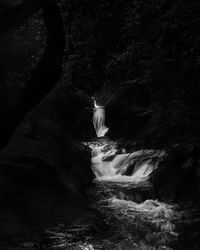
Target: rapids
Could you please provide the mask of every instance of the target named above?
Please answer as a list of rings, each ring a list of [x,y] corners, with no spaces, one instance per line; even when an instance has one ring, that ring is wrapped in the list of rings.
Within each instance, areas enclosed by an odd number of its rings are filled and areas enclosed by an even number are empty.
[[[115,220],[120,221],[120,225],[122,224],[123,228],[130,239],[123,247],[125,249],[155,249],[171,249],[171,246],[177,241],[178,233],[176,229],[176,221],[180,219],[181,213],[177,212],[175,206],[151,199],[152,195],[151,182],[149,181],[154,170],[158,168],[160,163],[166,155],[165,150],[149,150],[147,149],[128,152],[123,148],[118,146],[117,142],[107,140],[103,142],[97,139],[97,141],[85,143],[92,151],[91,167],[95,177],[96,191],[98,195],[98,201],[93,205],[95,209]],[[97,106],[94,99],[94,114],[93,121],[97,137],[105,136],[105,133],[99,133],[99,131],[107,132],[107,127],[104,131],[105,125],[105,112],[103,106]],[[133,228],[134,233],[130,232],[130,228]],[[113,230],[113,234],[118,233]]]
[[[95,175],[97,180],[101,180],[115,182],[130,182],[135,184],[140,182],[147,181],[154,169],[158,168],[159,161],[161,161],[165,155],[165,152],[162,150],[140,150],[133,152],[125,152],[125,149],[121,148],[119,149],[116,142],[110,142],[112,141],[104,142],[98,142],[98,139],[97,142],[86,143],[92,150],[92,160],[91,158],[92,165],[92,169]],[[105,113],[104,106],[98,106],[96,101],[94,98],[94,103],[93,122],[97,137],[103,137],[109,129],[105,125]]]
[[[116,149],[117,145],[113,142],[105,143],[100,143],[90,143],[88,144],[92,151],[92,169],[95,175],[97,180],[117,181],[122,182],[127,182],[138,183],[147,180],[154,169],[156,169],[160,160],[162,160],[165,154],[164,150],[139,150],[132,153],[118,153],[120,151]],[[125,152],[125,149],[119,150]]]
[[[153,150],[147,149],[126,152],[125,147],[119,146],[117,142],[107,140],[100,140],[106,133],[108,129],[105,125],[105,111],[103,106],[98,106],[94,100],[93,124],[96,131],[97,139],[92,142],[84,142],[91,150],[91,167],[95,177],[93,187],[87,190],[87,195],[90,201],[90,208],[82,213],[77,215],[77,217],[71,225],[66,224],[64,220],[53,227],[48,228],[41,234],[33,240],[28,239],[20,241],[17,239],[17,245],[11,247],[11,243],[5,243],[0,249],[25,250],[35,250],[42,249],[51,250],[55,249],[60,250],[195,250],[200,249],[200,245],[198,239],[200,222],[198,214],[199,208],[189,205],[168,203],[157,200],[151,182],[151,177],[156,169],[160,167],[160,163],[165,158],[166,154],[165,150],[157,149]]]

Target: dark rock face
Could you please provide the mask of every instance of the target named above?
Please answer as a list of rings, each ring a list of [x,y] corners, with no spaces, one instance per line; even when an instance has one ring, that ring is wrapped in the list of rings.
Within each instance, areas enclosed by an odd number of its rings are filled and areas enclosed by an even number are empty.
[[[64,33],[62,20],[59,9],[54,1],[41,1],[41,5],[39,1],[20,1],[15,4],[8,5],[2,13],[2,23],[7,23],[8,16],[10,16],[9,24],[6,28],[1,30],[0,49],[0,54],[2,66],[0,74],[1,82],[1,105],[0,110],[2,122],[0,126],[1,138],[1,147],[7,143],[14,130],[25,115],[57,82],[60,78],[62,70],[64,47]],[[51,21],[53,17],[54,22]]]
[[[158,199],[163,200],[180,201],[198,199],[200,192],[200,187],[199,185],[200,181],[199,168],[200,170],[199,161],[199,154],[200,150],[199,145],[191,144],[186,145],[177,145],[168,151],[168,155],[164,161],[160,164],[159,168],[154,171],[152,175],[152,182],[154,186]]]
[[[145,139],[143,137],[142,129],[151,118],[151,112],[145,112],[145,108],[149,105],[149,96],[142,87],[134,86],[136,87],[131,87],[128,85],[124,84],[115,89],[115,95],[110,99],[106,105],[106,123],[109,128],[108,135],[115,138],[124,138],[128,140],[134,140],[136,141]]]
[[[66,222],[70,222],[81,210],[87,207],[88,203],[87,197],[84,190],[88,187],[92,185],[93,175],[90,166],[91,151],[80,143],[80,140],[88,139],[93,132],[90,128],[89,123],[92,123],[92,113],[88,107],[90,107],[90,99],[81,92],[68,89],[63,93],[62,80],[55,89],[31,112],[27,116],[17,129],[6,148],[0,152],[0,170],[2,179],[1,183],[2,187],[2,203],[8,212],[4,217],[9,219],[11,224],[9,229],[4,220],[0,226],[6,233],[17,233],[18,229],[16,223],[20,225],[21,234],[27,227],[31,230],[34,226],[43,225],[55,222],[55,219],[63,218]],[[10,201],[13,205],[11,210]],[[16,199],[20,200],[18,205]],[[49,217],[54,218],[49,221]],[[25,203],[25,207],[21,206]]]
[[[199,39],[198,30],[200,22],[198,12],[200,4],[197,0],[191,2],[179,0],[171,1],[134,1],[130,0],[122,1],[78,1],[67,1],[70,7],[69,24],[69,55],[70,73],[76,86],[86,90],[92,95],[95,93],[105,95],[108,101],[106,117],[107,126],[110,127],[110,136],[115,137],[140,138],[148,144],[171,144],[183,141],[199,140],[200,103],[199,98],[200,91],[199,84]],[[126,95],[121,93],[115,98],[116,93],[126,84]]]
[[[0,70],[0,113],[1,117],[0,132],[1,140],[0,145],[3,149],[0,153],[0,166],[1,204],[0,208],[1,218],[0,226],[1,236],[21,233],[25,234],[36,227],[52,223],[62,217],[69,223],[82,209],[87,208],[88,202],[84,190],[91,185],[93,177],[90,167],[90,151],[79,142],[90,138],[94,133],[91,122],[92,118],[91,100],[84,92],[72,87],[66,70],[62,72],[65,63],[64,58],[65,37],[63,20],[60,9],[55,1],[29,1],[23,0],[14,2],[5,0],[1,5],[1,20],[7,24],[0,32],[0,59],[2,66]],[[57,87],[53,88],[57,83]],[[53,90],[47,95],[51,89]],[[41,101],[45,95],[47,96]]]
[[[91,139],[95,134],[92,122],[93,113],[91,100],[89,96],[82,91],[74,88],[70,84],[69,79],[62,79],[52,91],[45,97],[41,103],[37,105],[33,111],[29,113],[25,119],[20,125],[16,132],[24,136],[32,138],[43,137],[50,137],[58,135],[66,135],[70,138],[76,141],[87,141]],[[69,85],[67,88],[65,85],[68,80]]]
[[[26,233],[26,229],[32,231],[34,227],[44,226],[62,218],[68,223],[77,215],[76,213],[87,206],[87,199],[84,191],[86,187],[90,186],[93,176],[90,169],[90,151],[83,147],[71,143],[68,138],[61,137],[44,139],[40,138],[34,140],[29,138],[22,137],[15,135],[8,146],[0,154],[1,192],[1,218],[5,218],[0,222],[1,235],[7,234]]]

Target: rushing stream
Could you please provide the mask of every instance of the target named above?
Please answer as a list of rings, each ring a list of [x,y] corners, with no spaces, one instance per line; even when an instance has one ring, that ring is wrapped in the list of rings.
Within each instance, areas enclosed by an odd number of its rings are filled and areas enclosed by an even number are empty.
[[[24,242],[19,249],[39,249],[104,250],[128,250],[137,249],[135,250],[178,249],[194,250],[200,249],[199,244],[196,240],[199,233],[199,228],[200,222],[197,214],[198,208],[193,207],[180,204],[168,204],[154,199],[154,193],[150,179],[153,171],[159,167],[159,162],[162,161],[166,154],[164,150],[140,150],[133,152],[127,152],[123,147],[119,147],[117,143],[109,140],[105,136],[108,129],[105,125],[105,112],[104,107],[99,105],[94,100],[94,110],[93,123],[98,137],[96,141],[84,143],[92,149],[91,167],[95,175],[95,188],[88,191],[92,201],[91,210],[86,213],[79,216],[71,226],[60,223],[57,227],[47,229],[43,238],[33,242]]]

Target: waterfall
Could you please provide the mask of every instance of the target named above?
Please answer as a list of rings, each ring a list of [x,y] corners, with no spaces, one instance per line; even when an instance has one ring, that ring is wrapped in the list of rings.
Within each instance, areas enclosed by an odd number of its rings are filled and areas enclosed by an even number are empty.
[[[97,180],[112,181],[128,182],[132,182],[136,183],[146,181],[150,176],[153,170],[157,167],[159,162],[165,154],[165,152],[161,150],[141,150],[129,153],[126,153],[124,149],[117,149],[117,143],[109,141],[110,142],[98,142],[90,143],[89,145],[92,150],[92,169],[95,175]],[[105,125],[105,111],[104,106],[99,106],[93,97],[94,101],[93,124],[96,131],[97,137],[104,137],[108,129]]]
[[[101,137],[105,136],[106,132],[107,134],[108,129],[105,125],[105,111],[104,106],[101,106],[97,105],[95,98],[94,101],[94,107],[93,112],[94,110],[93,119],[93,123],[96,133],[97,137]]]
[[[112,246],[107,237],[108,233],[106,231],[106,242],[105,246],[109,241],[108,249],[116,249],[116,242],[119,239],[113,238],[113,228],[116,235],[120,235],[119,246],[125,249],[167,249],[172,250],[171,246],[175,245],[179,235],[176,228],[177,218],[181,218],[182,215],[176,211],[177,207],[157,200],[152,200],[155,198],[154,185],[152,181],[154,177],[154,170],[162,167],[161,161],[165,159],[166,153],[164,150],[156,149],[136,149],[136,142],[125,142],[122,140],[116,141],[112,141],[107,138],[97,139],[92,142],[83,142],[92,149],[91,166],[93,172],[96,177],[94,181],[97,201],[91,206],[109,219],[108,225],[110,226],[109,232],[114,243]],[[105,111],[103,106],[99,106],[94,99],[93,125],[96,131],[97,137],[103,137],[109,129],[105,126]],[[126,240],[121,245],[121,236]],[[99,246],[93,248],[100,249]]]
[[[92,151],[92,169],[95,175],[97,180],[101,181],[122,182],[131,182],[136,184],[145,181],[149,178],[152,171],[158,167],[158,163],[162,160],[165,154],[164,150],[139,150],[132,153],[119,153],[119,150],[117,150],[117,144],[112,142],[107,143],[96,143],[90,144]]]

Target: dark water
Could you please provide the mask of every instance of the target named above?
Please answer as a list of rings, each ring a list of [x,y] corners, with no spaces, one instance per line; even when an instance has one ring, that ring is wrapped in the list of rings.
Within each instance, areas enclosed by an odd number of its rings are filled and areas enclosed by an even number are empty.
[[[72,225],[67,225],[62,222],[51,228],[47,228],[41,234],[36,236],[31,239],[16,239],[12,242],[9,241],[1,245],[0,249],[25,250],[47,249],[92,250],[122,250],[141,249],[145,250],[164,249],[173,249],[200,250],[200,244],[199,240],[200,232],[199,208],[191,204],[168,204],[150,199],[151,195],[151,188],[147,186],[140,187],[140,193],[137,189],[137,187],[130,184],[102,182],[96,182],[96,189],[88,191],[92,197],[91,209],[78,216]]]

